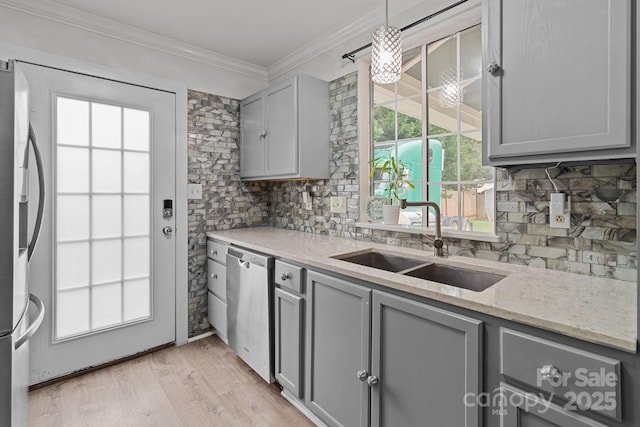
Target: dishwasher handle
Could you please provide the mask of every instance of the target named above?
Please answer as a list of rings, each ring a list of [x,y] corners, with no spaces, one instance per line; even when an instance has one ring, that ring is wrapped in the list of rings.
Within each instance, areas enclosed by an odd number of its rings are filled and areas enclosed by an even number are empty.
[[[241,251],[235,248],[228,248],[227,255],[229,261],[233,262],[233,258],[237,259],[240,266],[246,268],[250,268],[250,266],[253,266],[270,269],[273,265],[273,257],[247,251]]]

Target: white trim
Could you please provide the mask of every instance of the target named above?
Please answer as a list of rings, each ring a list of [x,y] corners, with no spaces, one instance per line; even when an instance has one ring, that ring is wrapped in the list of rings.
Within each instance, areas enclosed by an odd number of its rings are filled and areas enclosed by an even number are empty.
[[[176,91],[176,123],[175,172],[176,176],[175,191],[175,225],[176,231],[174,235],[176,240],[175,256],[176,290],[175,298],[176,302],[176,345],[186,344],[188,339],[188,297],[189,291],[188,268],[188,202],[187,198],[188,188],[188,159],[187,136],[188,100],[187,87],[181,83]]]
[[[269,79],[274,79],[329,51],[344,42],[369,31],[377,24],[381,23],[380,11],[377,9],[360,18],[341,30],[323,36],[297,50],[266,68]]]
[[[184,84],[151,76],[104,66],[0,42],[0,58],[7,59],[16,59],[41,65],[127,83],[161,90],[175,94],[176,104],[175,130],[176,148],[176,196],[175,223],[176,255],[175,259],[176,279],[175,339],[177,345],[186,344],[188,337],[188,224],[187,199],[187,89]]]
[[[268,77],[266,69],[262,67],[189,44],[155,34],[147,31],[95,15],[70,7],[55,3],[35,0],[28,5],[14,0],[0,0],[0,6],[39,17],[122,41],[138,45],[219,68],[267,81]]]
[[[358,228],[379,230],[411,234],[418,234],[428,236],[435,236],[435,231],[434,227],[424,228],[420,226],[404,225],[387,225],[379,223],[361,222],[356,222],[355,226]],[[463,240],[477,241],[492,242],[497,243],[506,241],[506,236],[500,234],[469,232],[463,232],[442,228],[442,237],[447,238]]]
[[[266,81],[270,81],[291,71],[344,43],[354,40],[370,32],[382,23],[382,6],[377,7],[343,28],[327,33],[266,68],[243,61],[186,43],[182,42],[115,21],[108,19],[61,4],[42,0],[31,0],[28,5],[16,0],[0,0],[0,6],[87,31],[129,43],[135,44],[169,54]],[[403,16],[422,2],[418,0],[408,2],[402,9],[395,10],[391,19],[407,18]]]
[[[207,332],[206,332],[190,338],[187,341],[187,343],[191,343],[197,341],[211,336],[216,335],[216,332],[214,331],[209,331]]]

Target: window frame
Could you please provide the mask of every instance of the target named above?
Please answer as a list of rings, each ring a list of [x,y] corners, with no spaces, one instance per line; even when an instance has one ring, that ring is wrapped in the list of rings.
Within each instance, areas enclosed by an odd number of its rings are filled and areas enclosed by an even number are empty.
[[[362,228],[377,229],[428,235],[433,234],[433,226],[426,229],[403,225],[388,225],[366,222],[366,200],[370,197],[372,181],[369,177],[369,162],[373,154],[373,88],[370,77],[370,55],[358,58],[358,108],[359,166],[360,210],[359,214],[360,220],[355,226]],[[481,4],[473,4],[468,7],[458,7],[430,21],[431,25],[407,36],[403,35],[403,52],[419,47],[426,50],[427,45],[481,23]],[[478,241],[500,242],[504,241],[504,236],[497,233],[495,215],[494,215],[493,232],[473,232],[442,229],[444,237]],[[485,91],[484,76],[480,79],[483,83],[483,96]],[[494,214],[495,214],[496,197],[494,192]],[[422,96],[426,99],[427,93],[423,92]],[[424,132],[423,139],[428,138]]]

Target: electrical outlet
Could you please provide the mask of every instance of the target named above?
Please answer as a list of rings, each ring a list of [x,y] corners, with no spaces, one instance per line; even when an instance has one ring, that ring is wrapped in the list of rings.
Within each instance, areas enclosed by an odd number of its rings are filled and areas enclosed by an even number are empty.
[[[566,205],[566,195],[563,193],[551,193],[549,211],[550,228],[570,228],[570,201],[567,209]]]
[[[313,208],[312,199],[309,193],[305,191],[305,192],[302,193],[303,198],[303,202],[306,210],[312,210]]]
[[[202,199],[202,184],[198,184],[190,183],[188,185],[188,199],[192,200],[197,199]]]
[[[330,197],[330,213],[345,214],[346,212],[346,197]]]

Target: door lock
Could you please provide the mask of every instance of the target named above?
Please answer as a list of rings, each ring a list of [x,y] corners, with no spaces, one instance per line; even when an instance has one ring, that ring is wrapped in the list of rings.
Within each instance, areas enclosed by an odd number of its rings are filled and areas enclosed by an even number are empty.
[[[165,218],[169,218],[173,216],[173,203],[171,199],[167,199],[163,200],[163,217]]]
[[[165,235],[171,235],[173,231],[172,227],[170,226],[164,226],[162,230]]]

